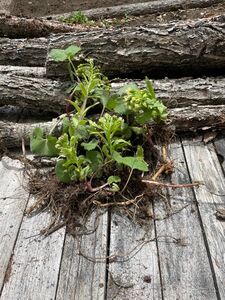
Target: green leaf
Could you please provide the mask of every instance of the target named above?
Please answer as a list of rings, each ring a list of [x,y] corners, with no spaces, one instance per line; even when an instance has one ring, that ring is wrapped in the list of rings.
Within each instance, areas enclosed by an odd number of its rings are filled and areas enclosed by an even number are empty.
[[[56,156],[59,154],[59,150],[55,147],[57,140],[57,138],[50,135],[48,135],[45,139],[43,136],[44,134],[43,129],[39,128],[35,128],[32,133],[31,137],[30,146],[32,153],[42,156]]]
[[[136,157],[142,158],[143,160],[144,156],[144,150],[142,146],[138,145],[136,155]]]
[[[114,192],[118,192],[120,189],[120,188],[116,183],[113,183],[111,187],[110,191],[116,193]]]
[[[68,58],[69,57],[72,59],[77,53],[81,51],[81,48],[75,45],[72,45],[68,47],[64,50]]]
[[[91,167],[93,171],[94,172],[99,169],[100,169],[101,165],[103,164],[103,160],[102,156],[100,152],[95,150],[91,150],[86,153],[86,157],[91,163]]]
[[[107,183],[109,184],[121,182],[121,178],[118,176],[111,176],[107,179]]]
[[[122,102],[120,103],[119,103],[115,106],[114,111],[119,114],[122,115],[127,113],[127,106]]]
[[[55,169],[56,175],[59,180],[60,181],[64,183],[69,183],[71,182],[71,178],[68,172],[68,169],[64,167],[64,163],[67,161],[64,159],[59,159],[56,164]]]
[[[133,132],[138,135],[140,135],[144,133],[144,131],[143,127],[132,126],[130,127]]]
[[[122,157],[118,152],[114,152],[113,155],[113,157],[117,163],[125,165],[131,168],[131,169],[135,169],[146,172],[148,171],[148,165],[142,158],[138,157],[126,156],[128,157]]]
[[[136,120],[138,124],[142,125],[152,120],[152,110],[145,110],[147,111],[143,111],[145,112],[141,114],[136,117]]]
[[[65,50],[59,49],[53,49],[49,52],[51,53],[49,54],[52,59],[57,62],[62,62],[67,60],[67,58],[68,58],[66,53]]]
[[[130,90],[137,90],[138,88],[138,86],[134,83],[130,83],[120,88],[118,92],[118,96],[119,94],[120,96],[125,94]]]
[[[86,143],[84,141],[81,145],[85,148],[84,149],[88,151],[93,150],[97,147],[98,143],[99,142],[95,139],[91,140],[90,142]]]
[[[120,138],[116,138],[114,142],[113,141],[113,146],[115,149],[116,150],[120,149],[124,149],[128,146],[131,146],[131,143],[129,141],[125,141],[125,140]]]
[[[152,97],[152,98],[156,99],[156,96],[154,90],[150,81],[147,76],[145,79],[145,80],[147,87],[148,91]]]

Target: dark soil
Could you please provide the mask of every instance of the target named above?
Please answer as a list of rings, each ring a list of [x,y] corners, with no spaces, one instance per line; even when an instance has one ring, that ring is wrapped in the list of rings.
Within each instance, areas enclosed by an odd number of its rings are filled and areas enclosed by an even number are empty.
[[[57,14],[76,11],[77,10],[83,10],[93,8],[106,7],[127,4],[143,2],[148,2],[148,0],[117,0],[116,2],[111,0],[91,0],[87,1],[77,0],[78,1],[64,0],[59,2],[58,0],[41,0],[37,1],[33,0],[13,0],[11,7],[11,14],[15,15],[32,16],[40,16]]]

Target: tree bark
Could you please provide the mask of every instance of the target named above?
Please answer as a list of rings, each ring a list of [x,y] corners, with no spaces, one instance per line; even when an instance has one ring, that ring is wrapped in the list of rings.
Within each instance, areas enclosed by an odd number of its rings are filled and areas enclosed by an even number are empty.
[[[42,78],[46,76],[46,68],[42,67],[33,67],[19,66],[1,65],[0,66],[0,75],[8,75],[9,77],[13,75],[21,76],[26,77],[38,77]]]
[[[61,35],[57,34],[50,37],[50,50],[54,48],[63,48],[74,43],[80,45],[82,49],[82,53],[78,59],[78,62],[82,62],[84,58],[91,57],[101,66],[104,73],[111,76],[130,75],[141,77],[145,74],[151,74],[151,77],[159,76],[163,77],[167,75],[178,75],[187,76],[204,74],[204,72],[219,71],[224,72],[225,64],[225,16],[221,15],[216,18],[203,19],[192,21],[188,21],[177,23],[160,24],[141,26],[122,27],[110,29],[95,29]],[[0,65],[45,66],[48,43],[48,39],[44,38],[24,39],[12,39],[2,38],[0,41]],[[47,77],[65,77],[69,75],[65,64],[55,62],[48,56],[47,63]]]
[[[149,74],[153,77],[159,73],[164,76],[170,73],[176,74],[183,73],[191,75],[206,71],[215,70],[224,70],[225,66],[225,16],[220,16],[216,18],[187,21],[178,23],[158,24],[146,26],[141,26],[125,27],[110,29],[100,29],[88,31],[80,33],[70,33],[63,35],[52,35],[50,38],[50,50],[54,48],[63,48],[72,44],[78,44],[82,49],[82,54],[79,59],[90,57],[94,59],[98,65],[100,65],[104,74],[112,76],[136,75],[140,78],[144,74]],[[48,55],[47,64],[47,77],[58,77],[67,76],[68,72],[64,64],[54,62]]]
[[[133,16],[146,15],[158,13],[162,13],[171,11],[175,11],[180,9],[202,8],[225,2],[222,0],[168,0],[160,1],[156,0],[158,1],[153,1],[141,3],[137,3],[110,7],[97,8],[93,9],[85,10],[82,12],[89,18],[94,20],[104,18],[112,18],[128,16]],[[68,18],[72,16],[72,13],[65,13],[67,14],[52,16],[53,19],[57,19],[62,16]]]
[[[48,39],[44,38],[30,39],[18,39],[0,38],[0,65],[28,66],[37,67],[41,67],[45,66],[46,59],[47,53]]]
[[[4,15],[0,15],[0,37],[19,38],[29,38],[46,37],[53,33],[62,33],[78,31],[82,31],[82,25],[71,26],[62,22],[58,22],[62,17],[67,18],[72,17],[74,13],[68,13],[58,15],[40,18],[33,18]],[[155,14],[180,10],[178,9],[206,8],[218,4],[224,3],[224,0],[167,0],[162,2],[157,0],[148,2],[122,5],[118,5],[111,7],[98,8],[82,11],[89,19],[96,20],[106,18],[112,18],[128,16],[135,16]]]
[[[65,23],[41,19],[33,18],[26,18],[22,17],[10,16],[2,15],[4,16],[0,16],[0,37],[19,38],[25,38],[46,37],[53,33],[63,33],[73,31],[75,31],[76,27],[67,25]]]
[[[32,109],[41,109],[48,112],[61,113],[65,111],[65,106],[67,97],[65,92],[70,85],[70,82],[63,82],[39,77],[39,73],[42,69],[37,68],[37,77],[34,77],[35,73],[34,68],[24,68],[18,70],[19,76],[15,75],[15,68],[11,69],[11,72],[8,67],[8,74],[0,73],[0,106],[9,105]],[[187,78],[183,78],[179,79],[152,80],[154,89],[159,100],[163,101],[167,107],[173,108],[178,107],[182,107],[196,105],[220,105],[225,103],[225,78],[199,78],[195,79]],[[112,88],[116,91],[130,81],[125,81],[112,83]],[[141,88],[145,87],[145,81],[136,81],[137,85]],[[30,73],[32,77],[24,77],[22,72],[28,74]]]
[[[169,111],[168,124],[173,125],[175,128],[176,132],[185,132],[210,129],[225,129],[225,105],[215,106],[210,106],[197,106],[190,108],[190,107],[170,109]],[[20,147],[22,138],[24,139],[26,145],[28,145],[31,133],[35,127],[39,127],[43,128],[45,132],[49,132],[54,125],[56,120],[51,121],[53,122],[25,123],[20,123],[4,122],[0,121],[0,146],[8,148]],[[56,126],[55,133],[59,133],[60,128]]]

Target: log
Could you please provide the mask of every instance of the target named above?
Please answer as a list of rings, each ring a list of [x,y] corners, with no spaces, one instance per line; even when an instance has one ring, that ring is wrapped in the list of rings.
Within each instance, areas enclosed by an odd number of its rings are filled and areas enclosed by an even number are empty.
[[[0,65],[28,66],[38,67],[42,67],[45,65],[47,53],[48,42],[48,38],[26,39],[18,39],[0,38]]]
[[[216,106],[210,105],[212,106],[199,106],[180,108],[170,109],[169,111],[168,124],[174,126],[176,132],[185,132],[210,129],[215,129],[220,130],[225,128],[225,105]],[[0,148],[4,146],[4,147],[11,148],[20,147],[22,138],[24,139],[26,145],[28,145],[31,132],[32,132],[35,127],[39,127],[43,128],[45,132],[49,132],[56,122],[56,118],[55,120],[46,122],[42,122],[18,123],[6,122],[0,121]],[[58,134],[61,128],[56,126],[55,133]]]
[[[0,37],[19,38],[25,38],[46,37],[53,33],[62,33],[66,32],[75,31],[74,26],[70,26],[62,23],[62,22],[51,21],[42,19],[34,18],[30,18],[11,16],[4,15],[0,17]]]
[[[180,9],[203,8],[222,3],[224,3],[224,0],[167,0],[161,1],[157,0],[155,1],[151,1],[142,3],[138,3],[122,5],[118,5],[110,7],[94,8],[95,9],[84,10],[83,13],[89,18],[93,20],[101,19],[106,18],[112,18],[128,16],[136,16],[143,15],[156,14],[179,10]],[[50,16],[54,19],[58,19],[63,16],[65,18],[69,18],[73,16],[73,13],[65,13],[60,15]]]
[[[60,21],[62,17],[67,18],[71,18],[74,14],[69,13],[40,18],[35,18],[21,17],[6,15],[0,15],[0,37],[19,38],[25,38],[46,37],[53,33],[61,33],[78,31],[82,30],[83,26],[78,24],[71,26]],[[137,16],[142,15],[157,14],[172,11],[176,11],[180,9],[203,8],[210,7],[217,4],[224,3],[224,0],[168,0],[164,1],[155,1],[123,5],[119,5],[111,7],[98,8],[82,11],[89,19],[96,20],[106,18],[111,18],[129,16]]]
[[[150,73],[152,78],[157,75],[164,76],[168,74],[189,74],[189,76],[211,71],[219,70],[223,72],[225,67],[225,15],[221,15],[216,18],[201,19],[192,21],[187,21],[176,23],[146,25],[144,26],[134,26],[109,29],[99,29],[74,33],[51,35],[49,49],[58,48],[63,48],[73,44],[78,44],[82,49],[82,54],[78,60],[82,61],[83,57],[92,57],[102,68],[103,73],[110,76],[130,75],[139,77]],[[64,77],[69,75],[64,63],[58,63],[54,61],[48,55],[47,62],[47,77]]]
[[[61,113],[65,107],[65,102],[66,96],[65,92],[68,88],[68,84],[53,80],[49,80],[44,78],[36,78],[20,76],[8,74],[6,75],[2,74],[0,78],[0,106],[8,105],[12,105],[17,106],[24,108],[41,109],[45,111]]]
[[[23,68],[18,70],[19,75],[15,75],[15,69],[9,70],[8,68],[8,74],[0,73],[0,106],[8,105],[12,105],[36,110],[41,109],[44,111],[56,113],[61,113],[65,111],[66,97],[66,91],[70,84],[69,82],[63,82],[40,77],[38,72],[42,71],[42,68],[37,70],[36,74],[34,68]],[[171,108],[195,105],[220,105],[225,103],[225,78],[221,78],[198,78],[194,79],[190,78],[156,80],[152,81],[157,96],[166,106]],[[128,83],[128,80],[117,82],[112,82],[112,89],[116,91],[120,88]],[[145,87],[145,81],[136,81],[137,85],[141,88]],[[30,74],[34,77],[24,77],[21,73]]]
[[[33,67],[19,66],[1,65],[0,66],[0,74],[3,75],[8,75],[9,77],[13,75],[21,76],[26,77],[45,77],[46,73],[46,68],[42,67]]]

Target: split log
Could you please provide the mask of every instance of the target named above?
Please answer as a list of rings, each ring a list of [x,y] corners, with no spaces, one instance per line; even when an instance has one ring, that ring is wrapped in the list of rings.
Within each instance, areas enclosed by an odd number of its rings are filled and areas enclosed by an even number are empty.
[[[75,31],[75,27],[64,24],[61,22],[51,21],[42,19],[32,18],[26,18],[22,17],[10,16],[2,15],[4,16],[0,16],[0,37],[19,38],[27,38],[42,37],[46,37],[53,33],[63,33],[73,31]]]
[[[178,23],[158,24],[108,29],[100,29],[75,33],[70,33],[63,35],[52,35],[50,39],[50,50],[54,48],[63,48],[72,44],[78,44],[82,49],[82,57],[92,57],[101,68],[104,74],[112,76],[136,75],[149,74],[153,77],[157,74],[164,75],[172,73],[193,75],[202,72],[213,70],[224,70],[225,66],[225,15],[216,18],[187,21]],[[67,76],[68,72],[64,64],[54,62],[48,55],[47,64],[47,77]]]
[[[11,73],[9,69],[7,74],[2,73],[0,77],[0,106],[9,105],[17,106],[21,108],[38,109],[45,111],[56,113],[61,113],[65,111],[66,98],[66,93],[65,92],[70,85],[70,82],[62,82],[45,78],[40,78],[38,72],[36,77],[27,77],[14,75],[16,70],[12,68]],[[179,79],[175,79],[153,80],[152,82],[157,96],[166,106],[171,108],[198,105],[220,105],[225,103],[225,78],[198,78],[194,79],[188,78],[183,78]],[[113,82],[111,87],[116,91],[123,86],[130,82],[129,81]],[[32,68],[24,68],[18,70],[19,74],[23,71],[32,74],[31,76],[34,76],[35,72]],[[145,87],[145,81],[136,81],[137,85],[141,88]]]
[[[217,129],[217,130],[225,128],[225,105],[218,106],[197,106],[190,108],[180,108],[170,109],[169,112],[168,124],[173,125],[177,132],[185,132],[201,130],[212,129]],[[43,128],[45,132],[49,132],[54,125],[57,120],[54,120],[50,122],[26,123],[20,123],[4,122],[0,121],[0,146],[9,148],[20,147],[22,137],[24,140],[26,145],[28,145],[31,132],[32,132],[35,127],[39,127]],[[56,134],[60,131],[60,127],[56,127]]]
[[[209,7],[217,4],[224,3],[224,0],[166,0],[162,1],[156,0],[157,1],[152,1],[141,3],[128,4],[124,5],[119,5],[111,7],[93,8],[95,9],[84,10],[83,13],[89,18],[93,20],[105,18],[112,18],[128,16],[134,16],[163,13],[167,12],[174,11],[181,9],[202,8]],[[52,16],[53,19],[57,19],[61,17],[69,18],[74,15],[71,13],[66,13],[64,14]]]
[[[40,66],[44,66],[46,61],[48,42],[47,38],[27,39],[16,39],[0,38],[0,65],[28,66],[38,67]]]

